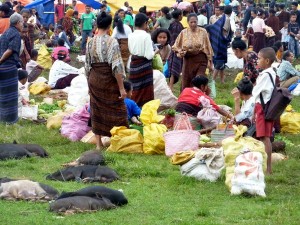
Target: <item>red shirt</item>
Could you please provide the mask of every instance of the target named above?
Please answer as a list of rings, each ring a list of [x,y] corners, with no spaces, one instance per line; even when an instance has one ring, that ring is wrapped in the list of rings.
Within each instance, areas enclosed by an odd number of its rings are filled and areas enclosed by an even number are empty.
[[[64,6],[62,4],[58,4],[58,6],[57,4],[55,8],[55,12],[57,16],[57,17],[59,20],[63,18],[64,16]]]
[[[10,27],[10,23],[9,18],[0,18],[0,34],[2,34]]]
[[[195,87],[191,88],[185,88],[180,95],[178,99],[178,102],[182,102],[197,106],[200,106],[201,104],[201,103],[199,99],[202,95],[203,96],[211,101],[210,102],[210,103],[215,110],[219,110],[219,106],[208,96],[200,90],[198,88]]]

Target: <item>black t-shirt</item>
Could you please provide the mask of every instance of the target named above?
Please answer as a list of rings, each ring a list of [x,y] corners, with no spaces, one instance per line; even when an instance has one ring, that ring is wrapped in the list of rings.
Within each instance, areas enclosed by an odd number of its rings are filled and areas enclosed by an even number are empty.
[[[299,27],[298,23],[289,23],[288,26],[288,32],[293,32],[291,33],[298,34],[299,32]],[[289,35],[293,38],[295,38],[295,36],[291,34]]]

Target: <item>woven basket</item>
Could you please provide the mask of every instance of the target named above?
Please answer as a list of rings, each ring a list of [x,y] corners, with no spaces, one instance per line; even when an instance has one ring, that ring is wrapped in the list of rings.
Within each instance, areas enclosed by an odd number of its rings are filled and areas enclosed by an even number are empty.
[[[167,156],[171,156],[178,152],[185,151],[193,150],[197,150],[199,145],[199,141],[200,133],[197,131],[192,130],[191,124],[189,120],[189,118],[187,114],[183,113],[179,120],[177,122],[175,126],[173,131],[166,132],[164,135],[165,141],[165,153]],[[182,129],[182,124],[185,124],[185,129],[182,130],[178,130],[179,125],[180,125]]]

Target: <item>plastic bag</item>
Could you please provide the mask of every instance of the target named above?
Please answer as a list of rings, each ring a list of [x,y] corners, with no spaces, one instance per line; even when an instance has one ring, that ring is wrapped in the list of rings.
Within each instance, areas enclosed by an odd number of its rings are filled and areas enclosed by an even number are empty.
[[[169,68],[168,63],[168,61],[167,61],[164,66],[163,69],[163,73],[166,78],[169,78],[170,76]]]
[[[153,75],[154,95],[154,99],[160,99],[161,103],[160,106],[160,108],[175,108],[176,105],[178,100],[177,98],[170,89],[164,76],[161,72],[157,70],[153,70]]]
[[[81,109],[74,113],[69,116],[64,117],[62,122],[61,129],[61,135],[68,138],[69,140],[74,141],[78,141],[82,139],[91,129],[88,125],[88,121],[90,117],[90,115],[88,111],[87,112],[88,104]]]
[[[49,129],[57,129],[61,127],[62,121],[65,115],[66,116],[69,114],[66,112],[61,112],[57,114],[48,118],[46,126]]]
[[[235,136],[233,137],[229,137],[225,139],[222,141],[222,145],[224,152],[225,157],[226,177],[225,183],[228,188],[231,189],[231,180],[234,174],[235,162],[236,159],[241,153],[243,151],[246,149],[250,150],[252,152],[258,152],[262,153],[263,159],[263,168],[266,169],[267,154],[265,152],[265,147],[263,143],[263,142],[257,140],[251,137],[243,137],[243,134],[247,131],[247,127],[242,125],[238,126],[238,127],[234,125],[233,127],[235,130]]]
[[[298,134],[300,133],[300,113],[294,112],[291,110],[289,111],[285,110],[287,111],[283,113],[280,118],[281,132],[285,133]]]
[[[234,83],[238,83],[241,79],[242,81],[242,79],[244,75],[244,74],[245,73],[241,72],[237,74],[235,79],[234,82]]]
[[[24,105],[23,107],[22,105],[21,111],[21,115],[20,117],[27,119],[33,120],[37,120],[38,110],[38,106],[36,105]]]
[[[197,119],[201,121],[202,126],[205,128],[210,128],[218,125],[219,121],[220,121],[221,117],[218,113],[211,105],[209,99],[208,99],[203,96],[201,96],[199,100],[201,103],[203,107],[203,109],[202,110],[198,112]]]
[[[183,152],[178,152],[173,155],[170,159],[171,163],[174,165],[182,165],[186,163],[192,159],[195,155],[195,151],[181,151]]]
[[[202,129],[201,125],[199,121],[196,117],[189,115],[188,114],[189,123],[191,124],[192,130],[200,130]],[[174,125],[178,123],[178,119],[179,121],[182,116],[182,114],[178,113],[176,113],[175,116]],[[181,124],[178,129],[181,130]]]
[[[149,154],[164,154],[165,146],[163,135],[167,130],[166,126],[162,124],[157,124],[160,123],[164,118],[164,116],[160,115],[157,114],[157,108],[158,110],[160,104],[160,100],[152,100],[144,105],[141,112],[140,119],[141,121],[144,125],[143,132],[144,138],[143,149],[144,153]]]
[[[91,131],[89,131],[81,140],[81,142],[86,143],[93,144],[97,144],[96,135]],[[109,147],[111,143],[110,142],[110,137],[102,136],[101,135],[101,140],[104,147]]]
[[[51,86],[50,86],[43,82],[36,82],[32,84],[29,88],[30,93],[34,95],[40,95],[38,94],[42,95],[46,94],[51,90]]]
[[[47,47],[44,43],[40,48],[38,52],[38,58],[37,62],[38,64],[46,69],[50,69],[52,67],[52,63],[51,54],[48,52]]]
[[[153,58],[152,62],[152,66],[154,70],[160,70],[158,71],[163,72],[163,66],[164,68],[163,63],[161,57],[159,54],[155,54],[155,56]]]
[[[215,99],[217,95],[216,87],[215,84],[215,80],[211,79],[208,84],[209,89],[210,87],[210,91],[211,91],[209,96],[213,99]]]
[[[232,185],[231,192],[232,195],[238,195],[242,193],[247,193],[253,195],[257,195],[262,197],[266,197],[264,189],[265,189],[264,175],[262,166],[263,162],[263,158],[261,152],[247,152],[237,156],[235,164],[234,175],[231,181]]]
[[[110,152],[129,153],[143,153],[143,138],[141,134],[138,130],[132,129],[128,129],[123,126],[119,126],[121,127],[113,127],[110,132],[111,132],[112,137],[111,138],[111,144],[106,151]]]
[[[199,180],[208,180],[212,182],[216,181],[220,176],[221,172],[224,167],[224,161],[223,152],[222,148],[217,149],[213,148],[203,148],[195,154],[195,157],[188,162],[181,166],[180,170],[182,175],[186,176],[193,177]]]

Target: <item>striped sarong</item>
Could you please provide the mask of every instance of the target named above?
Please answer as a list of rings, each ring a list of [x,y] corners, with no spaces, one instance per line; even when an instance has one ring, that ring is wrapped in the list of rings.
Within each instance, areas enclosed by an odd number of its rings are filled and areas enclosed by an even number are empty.
[[[121,56],[123,60],[124,66],[126,69],[127,64],[130,54],[128,47],[128,40],[127,38],[125,39],[118,39],[119,47],[120,45]]]
[[[174,84],[178,82],[180,75],[180,74],[182,71],[182,64],[183,60],[181,58],[177,57],[176,53],[173,51],[172,51],[169,57],[168,62],[170,76],[173,76],[174,78]]]
[[[139,107],[141,107],[146,103],[154,99],[153,75],[152,62],[152,60],[149,60],[143,57],[136,56],[132,56],[131,58],[129,79],[133,86],[132,99],[136,102]]]
[[[107,136],[111,136],[110,130],[115,126],[124,126],[128,127],[127,112],[125,104],[123,99],[119,99],[120,95],[119,89],[116,78],[112,74],[112,70],[111,66],[107,63],[94,63],[91,70],[88,78],[88,82],[90,94],[91,120],[92,130],[96,135]]]
[[[15,65],[1,65],[0,68],[0,121],[2,122],[13,123],[17,122],[18,118],[18,74],[17,69]]]

